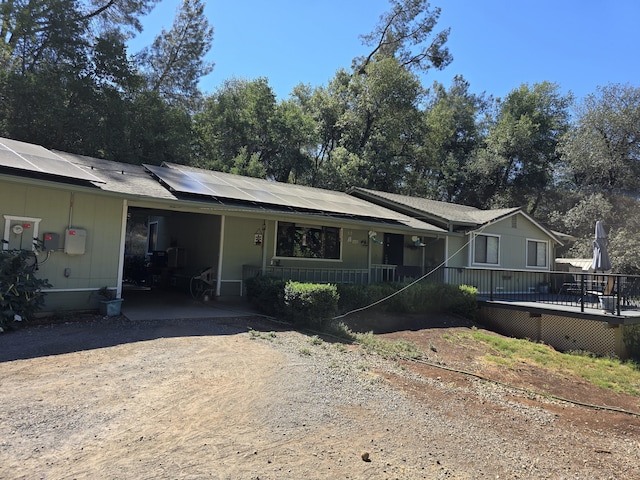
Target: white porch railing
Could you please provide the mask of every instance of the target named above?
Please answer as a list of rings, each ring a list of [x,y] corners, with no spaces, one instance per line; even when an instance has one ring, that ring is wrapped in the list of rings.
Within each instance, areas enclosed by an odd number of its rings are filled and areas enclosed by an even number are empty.
[[[371,282],[369,282],[369,269],[361,269],[326,268],[306,267],[280,266],[267,266],[263,272],[262,268],[258,266],[248,265],[243,265],[243,280],[249,278],[262,274],[270,276],[278,277],[288,280],[313,283],[341,283],[362,284],[394,281],[396,276],[396,265],[372,265],[371,272]]]

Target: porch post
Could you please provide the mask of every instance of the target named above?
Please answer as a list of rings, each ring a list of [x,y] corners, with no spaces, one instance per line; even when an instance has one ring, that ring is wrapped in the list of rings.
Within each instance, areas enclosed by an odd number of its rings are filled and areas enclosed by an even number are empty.
[[[262,256],[261,275],[265,276],[266,270],[266,251],[267,231],[266,222],[263,223],[262,242],[262,246],[261,244],[262,252]]]
[[[371,259],[372,251],[371,249],[372,239],[370,236],[367,243],[368,267],[368,282],[366,283],[371,284],[372,282],[372,268]]]
[[[222,263],[224,248],[225,221],[226,216],[222,214],[221,218],[220,229],[220,238],[218,258],[217,272],[216,281],[216,297],[220,296],[221,289],[222,273]]]
[[[125,251],[126,237],[127,223],[128,203],[126,199],[124,199],[122,207],[121,232],[118,265],[118,270],[116,292],[116,298],[122,298],[122,289]]]
[[[449,236],[448,234],[445,238],[445,250],[444,255],[445,257],[444,262],[444,283],[447,284],[449,283]]]

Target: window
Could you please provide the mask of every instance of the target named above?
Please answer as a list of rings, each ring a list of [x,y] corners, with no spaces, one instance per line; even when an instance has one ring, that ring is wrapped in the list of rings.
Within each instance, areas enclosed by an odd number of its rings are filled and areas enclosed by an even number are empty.
[[[527,240],[527,267],[547,268],[548,264],[548,242],[544,241],[531,240]]]
[[[157,250],[158,240],[158,222],[156,221],[154,222],[150,222],[148,226],[147,245],[147,253],[150,254]]]
[[[474,254],[473,263],[482,264],[488,264],[497,265],[499,262],[499,236],[481,235],[476,235],[474,238]]]
[[[336,260],[340,259],[340,229],[336,227],[297,225],[293,223],[285,222],[278,222],[276,250],[276,256],[281,257],[307,258],[322,259],[332,259]]]

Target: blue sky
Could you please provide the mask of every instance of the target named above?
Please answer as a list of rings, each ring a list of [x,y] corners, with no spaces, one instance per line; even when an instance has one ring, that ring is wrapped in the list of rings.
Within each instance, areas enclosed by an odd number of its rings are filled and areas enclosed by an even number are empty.
[[[472,92],[502,97],[523,83],[531,84],[545,80],[557,83],[563,93],[571,91],[578,99],[595,92],[597,87],[612,83],[625,83],[640,87],[640,64],[638,57],[637,23],[640,18],[640,2],[636,0],[460,0],[431,1],[443,10],[436,30],[451,28],[448,46],[455,60],[443,71],[431,71],[422,77],[423,85],[428,86],[437,81],[448,86],[455,74],[462,74],[470,83]],[[287,98],[295,85],[302,83],[318,86],[326,86],[339,68],[349,68],[354,57],[368,53],[359,36],[373,30],[381,14],[389,9],[388,0],[209,0],[204,11],[214,28],[213,46],[206,59],[215,62],[214,71],[200,82],[201,90],[211,94],[228,79],[266,77],[280,100]],[[132,53],[149,44],[162,28],[170,29],[180,0],[163,0],[143,22],[145,31],[129,44]]]

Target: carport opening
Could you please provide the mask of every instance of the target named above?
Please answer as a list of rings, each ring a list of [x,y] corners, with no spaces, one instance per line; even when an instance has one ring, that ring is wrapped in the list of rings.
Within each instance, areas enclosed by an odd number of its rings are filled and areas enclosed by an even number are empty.
[[[166,292],[176,296],[180,294],[200,300],[209,300],[215,295],[221,220],[221,216],[134,207],[129,207],[127,218],[123,280],[123,297],[132,296],[134,292]]]

